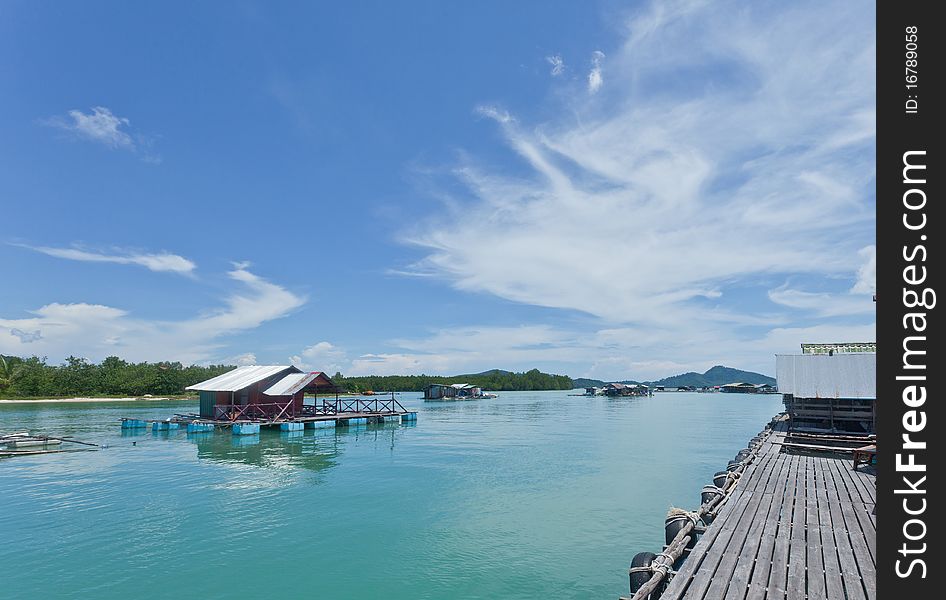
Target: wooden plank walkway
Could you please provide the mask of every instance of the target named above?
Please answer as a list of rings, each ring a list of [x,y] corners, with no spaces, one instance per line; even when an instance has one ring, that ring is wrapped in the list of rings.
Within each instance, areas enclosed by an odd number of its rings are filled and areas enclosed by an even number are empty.
[[[876,520],[874,512],[876,493],[875,476],[864,469],[852,470],[852,460],[824,455],[782,451],[786,434],[780,426],[760,446],[759,456],[745,470],[734,492],[661,596],[661,600],[812,600],[827,599],[876,600],[875,563]]]

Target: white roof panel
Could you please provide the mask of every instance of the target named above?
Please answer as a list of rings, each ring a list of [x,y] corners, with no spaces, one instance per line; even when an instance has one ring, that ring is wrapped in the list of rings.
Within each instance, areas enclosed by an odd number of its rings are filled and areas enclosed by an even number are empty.
[[[284,396],[293,395],[322,374],[317,372],[315,373],[291,373],[287,375],[263,392],[266,396]]]
[[[876,353],[842,353],[831,356],[820,354],[794,355],[776,355],[777,388],[780,393],[793,395],[800,398],[853,398],[876,399]]]
[[[184,389],[199,391],[222,391],[229,392],[238,391],[255,383],[289,369],[299,373],[299,368],[289,365],[258,365],[254,366],[242,366],[208,380],[189,386]]]

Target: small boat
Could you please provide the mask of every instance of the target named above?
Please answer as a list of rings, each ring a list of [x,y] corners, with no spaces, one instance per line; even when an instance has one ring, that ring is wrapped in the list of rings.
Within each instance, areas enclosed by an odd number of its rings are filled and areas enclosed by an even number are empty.
[[[39,436],[32,436],[27,432],[21,432],[0,437],[0,444],[13,448],[32,447],[54,445],[58,445],[62,443],[62,439]]]

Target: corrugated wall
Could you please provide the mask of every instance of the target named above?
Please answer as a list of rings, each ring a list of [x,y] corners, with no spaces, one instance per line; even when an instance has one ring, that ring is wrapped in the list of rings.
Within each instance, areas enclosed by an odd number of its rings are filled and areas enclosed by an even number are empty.
[[[860,398],[869,399],[876,398],[876,353],[855,354],[820,355],[776,355],[777,386],[780,393],[793,395],[799,398]]]

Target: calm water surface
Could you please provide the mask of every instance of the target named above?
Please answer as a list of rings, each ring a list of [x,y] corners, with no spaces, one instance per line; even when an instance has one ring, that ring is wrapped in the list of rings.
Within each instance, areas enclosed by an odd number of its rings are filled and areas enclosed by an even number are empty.
[[[121,434],[118,417],[158,418],[198,409],[188,403],[0,405],[0,431],[30,428],[109,445],[97,452],[0,459],[0,598],[81,598],[224,597],[440,599],[467,598],[614,598],[627,591],[627,565],[636,551],[660,549],[668,506],[697,507],[700,488],[782,408],[779,395],[668,393],[637,399],[583,398],[567,392],[505,392],[497,399],[455,403],[425,403],[415,394],[401,394],[401,403],[419,411],[417,425],[391,425],[290,434],[266,431],[256,438],[234,438],[227,432],[188,435],[184,432]]]

